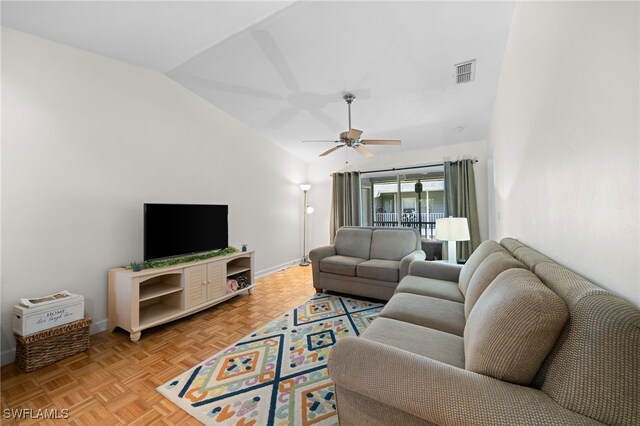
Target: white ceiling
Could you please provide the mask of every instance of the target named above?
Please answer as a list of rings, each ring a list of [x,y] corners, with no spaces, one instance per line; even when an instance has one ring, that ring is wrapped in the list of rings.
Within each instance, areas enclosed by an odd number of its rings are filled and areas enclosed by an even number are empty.
[[[348,128],[347,107],[342,98],[343,93],[352,92],[358,97],[352,106],[352,126],[365,131],[363,138],[402,138],[402,147],[370,147],[373,153],[415,149],[485,139],[487,135],[495,93],[513,10],[513,2],[440,2],[422,1],[400,2],[364,1],[232,2],[209,1],[73,2],[2,2],[2,25],[165,73],[171,78],[247,124],[295,155],[307,161],[323,161],[318,155],[333,145],[300,142],[309,139],[337,139],[338,133]],[[476,79],[470,83],[455,85],[454,64],[476,58]]]

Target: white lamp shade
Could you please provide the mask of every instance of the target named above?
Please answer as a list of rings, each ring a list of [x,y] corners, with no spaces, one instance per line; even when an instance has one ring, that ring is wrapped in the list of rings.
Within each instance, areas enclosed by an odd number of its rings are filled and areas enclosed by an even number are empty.
[[[300,189],[304,191],[308,191],[311,187],[311,186],[312,185],[304,183],[306,184],[301,184],[299,185]]]
[[[467,218],[463,217],[450,217],[446,218],[436,219],[436,229],[435,236],[438,240],[451,241],[466,241],[470,240],[470,236]]]

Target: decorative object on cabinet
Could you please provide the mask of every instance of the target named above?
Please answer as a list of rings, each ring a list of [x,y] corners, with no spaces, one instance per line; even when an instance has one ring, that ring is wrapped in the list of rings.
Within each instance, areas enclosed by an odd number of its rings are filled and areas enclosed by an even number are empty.
[[[140,270],[160,268],[191,262],[209,259],[220,256],[224,256],[239,252],[238,248],[232,247],[227,247],[227,248],[219,250],[201,253],[187,256],[183,256],[169,259],[144,261],[142,262],[133,262],[128,266],[123,268],[132,270],[136,272]]]

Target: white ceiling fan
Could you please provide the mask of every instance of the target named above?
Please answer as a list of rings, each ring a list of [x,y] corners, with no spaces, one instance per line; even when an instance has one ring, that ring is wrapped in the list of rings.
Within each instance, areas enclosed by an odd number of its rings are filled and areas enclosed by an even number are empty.
[[[362,155],[368,158],[374,155],[362,145],[385,145],[400,146],[401,140],[366,139],[359,139],[363,132],[363,131],[351,128],[351,104],[356,98],[354,94],[348,93],[343,96],[343,98],[348,105],[348,110],[349,130],[345,132],[340,133],[339,140],[318,140],[302,141],[305,142],[330,142],[340,144],[320,154],[321,157],[329,154],[343,147],[347,147],[352,148]]]

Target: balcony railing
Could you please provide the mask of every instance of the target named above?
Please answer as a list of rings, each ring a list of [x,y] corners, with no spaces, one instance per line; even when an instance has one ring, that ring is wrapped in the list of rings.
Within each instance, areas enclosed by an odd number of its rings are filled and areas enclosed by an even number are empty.
[[[375,213],[374,216],[373,226],[390,227],[397,227],[399,222],[402,227],[420,228],[422,236],[426,236],[433,238],[435,230],[435,223],[436,219],[444,217],[444,213]]]

